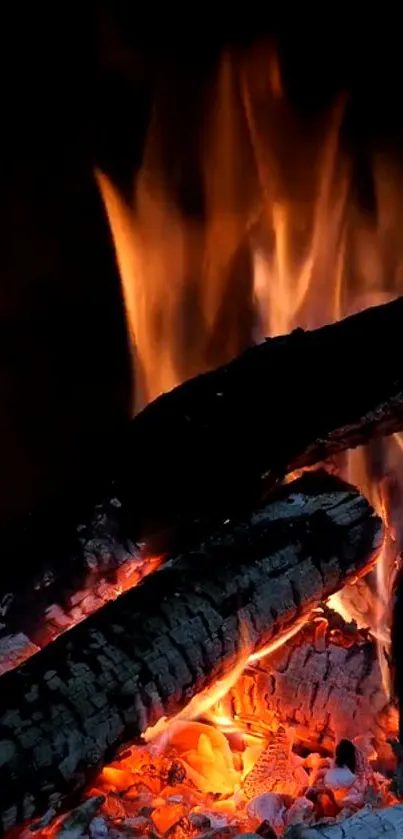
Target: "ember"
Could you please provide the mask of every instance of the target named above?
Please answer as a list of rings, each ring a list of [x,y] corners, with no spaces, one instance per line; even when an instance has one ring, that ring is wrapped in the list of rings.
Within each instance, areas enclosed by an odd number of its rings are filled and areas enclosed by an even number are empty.
[[[244,472],[250,479],[249,506],[194,532],[182,549],[163,557],[144,554],[131,543],[114,586],[77,594],[67,614],[47,610],[46,626],[54,631],[39,646],[50,644],[22,668],[7,674],[0,709],[2,823],[5,829],[24,819],[40,839],[120,839],[124,837],[229,839],[238,835],[310,837],[401,835],[403,812],[393,788],[395,756],[390,743],[399,732],[389,676],[391,592],[401,548],[397,514],[386,476],[398,484],[403,458],[401,438],[395,435],[372,449],[341,452],[360,441],[362,425],[373,435],[401,428],[401,389],[391,375],[392,391],[369,405],[364,391],[362,410],[316,430],[269,464],[267,486],[259,469]],[[224,55],[206,125],[206,158],[203,162],[206,219],[201,227],[184,218],[173,202],[162,163],[160,114],[156,108],[141,172],[136,187],[136,215],[130,211],[105,174],[97,173],[115,241],[137,382],[134,413],[194,374],[224,362],[253,340],[289,332],[297,325],[312,329],[398,293],[403,255],[395,239],[394,267],[388,287],[383,272],[391,212],[401,207],[382,160],[374,168],[379,224],[372,230],[351,201],[351,169],[339,142],[345,102],[339,101],[315,148],[319,159],[311,162],[308,138],[288,105],[278,62],[273,56],[254,50],[247,56]],[[243,346],[221,316],[237,254],[246,250],[254,267],[244,302],[253,300],[255,321]],[[197,332],[189,358],[181,350],[176,321],[192,275],[206,331]],[[282,145],[287,133],[300,135],[310,164],[308,183],[295,160],[295,197],[285,174]],[[175,396],[138,417],[139,440],[149,417],[176,416]],[[77,807],[60,816],[58,808],[70,807],[71,790],[84,795]],[[287,422],[287,438],[298,423],[298,404]],[[220,326],[226,335],[215,353],[213,337]],[[324,471],[304,469],[324,457]],[[33,650],[16,652],[11,668]],[[51,807],[38,823],[31,818],[47,805]],[[217,443],[224,444],[218,408]],[[99,597],[113,602],[98,612]],[[303,465],[299,474],[282,474]],[[232,393],[231,411],[239,407]],[[219,373],[225,382],[229,367]]]
[[[198,721],[179,719],[145,744],[135,745],[121,753],[113,763],[104,767],[87,792],[84,802],[76,810],[54,821],[53,814],[30,827],[41,837],[83,835],[113,839],[118,836],[217,837],[252,832],[268,837],[282,835],[291,825],[344,822],[362,808],[396,808],[396,819],[402,818],[390,785],[394,764],[387,738],[396,734],[396,714],[385,693],[374,641],[354,624],[347,624],[324,604],[312,620],[275,651],[256,661],[255,655],[229,692]],[[307,665],[309,651],[314,666],[305,682],[297,667]],[[324,662],[325,671],[315,663],[315,658]],[[326,709],[327,721],[319,717]],[[352,739],[341,736],[348,730]]]

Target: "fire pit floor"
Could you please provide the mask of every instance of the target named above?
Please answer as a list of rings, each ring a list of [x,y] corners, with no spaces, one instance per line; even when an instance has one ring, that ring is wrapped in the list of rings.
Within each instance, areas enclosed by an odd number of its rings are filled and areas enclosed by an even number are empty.
[[[255,655],[227,694],[215,702],[212,690],[210,707],[197,719],[186,719],[186,712],[147,731],[144,738],[121,753],[113,763],[106,765],[87,789],[80,805],[59,818],[52,809],[38,822],[31,824],[26,835],[72,839],[119,839],[123,837],[230,839],[238,834],[255,833],[267,839],[278,836],[301,837],[356,837],[399,836],[403,825],[403,811],[392,791],[394,760],[387,738],[397,736],[397,714],[384,692],[375,642],[324,604],[302,628],[275,651],[258,659]]]

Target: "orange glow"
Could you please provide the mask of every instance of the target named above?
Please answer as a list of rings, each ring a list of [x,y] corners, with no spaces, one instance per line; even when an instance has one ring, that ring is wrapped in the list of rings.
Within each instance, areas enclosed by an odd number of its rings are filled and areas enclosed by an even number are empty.
[[[287,333],[296,327],[314,328],[403,293],[403,194],[401,173],[380,154],[367,161],[376,212],[371,214],[357,199],[357,173],[342,144],[342,129],[348,103],[343,95],[325,115],[303,121],[291,107],[277,56],[260,45],[248,52],[227,51],[200,99],[196,126],[171,123],[191,106],[180,79],[166,80],[167,107],[156,98],[141,167],[130,206],[102,171],[96,174],[110,223],[120,275],[133,368],[133,415],[161,393],[198,373],[223,363],[265,336]],[[297,731],[287,729],[281,707],[263,719],[239,719],[225,698],[249,664],[255,664],[253,690],[257,681],[256,670],[309,620],[314,628],[314,649],[322,655],[328,624],[322,613],[313,613],[265,648],[253,652],[246,632],[238,657],[213,686],[195,696],[177,717],[161,720],[145,732],[144,741],[100,772],[89,794],[105,793],[102,813],[118,830],[124,818],[140,819],[136,835],[164,835],[173,839],[195,836],[190,815],[237,826],[237,832],[254,831],[263,820],[249,805],[263,790],[272,792],[273,820],[279,835],[286,827],[285,816],[298,801],[310,812],[305,792],[318,784],[315,818],[338,815],[348,802],[351,789],[341,783],[332,795],[322,781],[330,765],[334,742],[308,730],[302,712]],[[376,586],[357,579],[328,601],[345,619],[369,628],[378,646],[384,690],[390,692],[386,653],[390,644],[390,593],[396,566],[397,532],[388,484],[403,475],[403,435],[396,435],[372,448],[350,452],[332,466],[367,496],[386,523],[386,536],[375,568]],[[389,756],[370,747],[365,762],[365,784],[383,805],[391,801],[390,785],[374,774],[372,764],[375,759],[390,770]],[[397,731],[396,711],[389,702],[381,724],[392,737]],[[133,575],[119,580],[115,596],[138,582],[143,572],[133,568]],[[365,804],[361,775],[355,780],[353,809]],[[182,193],[189,181],[193,186],[195,207],[186,212]],[[303,758],[301,745],[315,738],[316,751]],[[159,566],[160,558],[147,559],[145,574]],[[376,365],[376,342],[382,338],[374,335],[374,357],[363,361]],[[355,642],[350,632],[345,640],[347,650]],[[374,696],[383,686],[373,685]]]
[[[250,720],[237,718],[230,710],[231,703],[219,700],[207,711],[205,697],[203,720],[176,719],[170,721],[163,732],[149,740],[148,744],[132,747],[113,764],[102,770],[88,794],[92,796],[102,793],[107,797],[101,810],[109,825],[119,827],[127,818],[140,820],[134,823],[147,832],[148,818],[160,835],[195,836],[193,824],[200,824],[199,833],[205,832],[210,824],[220,826],[233,825],[237,832],[254,832],[262,820],[259,811],[259,799],[270,791],[272,797],[266,806],[274,807],[272,817],[281,835],[287,823],[284,819],[298,807],[307,808],[311,815],[313,805],[307,805],[305,795],[307,789],[314,788],[318,794],[315,810],[316,818],[321,818],[324,811],[336,816],[351,803],[354,810],[364,806],[369,789],[381,807],[396,801],[388,788],[391,784],[373,771],[372,762],[381,758],[372,745],[371,733],[356,738],[357,770],[344,784],[345,773],[332,791],[326,785],[326,772],[336,770],[329,756],[314,752],[303,759],[293,747],[298,744],[303,726],[288,726],[281,721],[281,708],[268,725],[261,719],[254,719],[254,731],[249,728]],[[320,651],[328,622],[321,611],[313,617],[315,643]],[[396,710],[392,706],[383,736],[394,733],[397,723]],[[338,643],[349,645],[354,642],[349,632],[344,639],[341,633]],[[140,815],[145,810],[150,812],[149,816]],[[235,690],[242,690],[242,680]]]
[[[341,95],[333,108],[318,118],[303,121],[291,107],[276,54],[260,44],[249,52],[228,51],[223,55],[211,87],[204,91],[195,141],[191,132],[181,141],[177,132],[172,154],[169,122],[157,98],[132,209],[125,205],[110,181],[100,172],[99,183],[111,225],[121,277],[136,382],[134,412],[163,392],[194,374],[232,358],[246,344],[299,327],[314,328],[403,293],[403,240],[399,232],[403,215],[403,193],[398,170],[380,155],[368,160],[368,177],[372,183],[376,212],[372,214],[357,199],[355,167],[343,148],[341,133],[348,101]],[[265,752],[278,734],[279,720],[266,727],[259,720],[252,733],[229,713],[228,703],[222,701],[246,666],[272,654],[301,628],[303,621],[263,650],[251,652],[246,643],[229,673],[209,690],[193,698],[186,709],[173,720],[162,719],[145,737],[158,756],[173,748],[180,754],[194,786],[205,795],[213,788],[222,795],[234,795]],[[382,442],[375,469],[372,449],[352,451],[332,466],[365,494],[386,523],[386,534],[375,569],[376,586],[355,580],[328,601],[344,618],[370,630],[378,647],[385,693],[391,693],[386,655],[390,644],[390,594],[396,563],[396,536],[387,483],[403,474],[403,435]],[[201,212],[187,215],[179,199],[176,181],[166,162],[171,154],[170,166],[180,179],[192,176],[201,193]],[[313,614],[317,648],[325,643],[327,621]],[[299,789],[289,765],[284,769],[295,795]],[[323,802],[324,814],[338,806],[334,798]],[[180,84],[168,96],[181,98]],[[195,722],[200,716],[209,721],[209,726]],[[186,110],[185,98],[178,106]],[[342,800],[346,789],[336,794]]]
[[[141,168],[135,184],[132,206],[128,205],[104,173],[97,173],[115,244],[136,379],[133,411],[190,376],[226,361],[257,337],[288,332],[294,326],[314,327],[398,294],[402,290],[403,248],[400,233],[403,204],[398,171],[380,155],[373,159],[367,174],[372,181],[376,213],[373,218],[354,198],[354,168],[340,140],[348,100],[341,95],[332,110],[312,120],[299,118],[287,99],[276,54],[259,46],[247,52],[226,51],[210,84],[206,84],[188,132],[180,135],[171,113],[186,113],[188,92],[177,78],[166,82],[163,104],[157,95]],[[180,186],[188,180],[199,199],[194,213],[187,212]]]
[[[228,360],[246,345],[270,335],[286,333],[297,326],[313,328],[403,293],[403,239],[400,234],[403,206],[402,175],[390,158],[368,153],[366,173],[358,173],[341,140],[349,99],[341,94],[331,109],[313,118],[302,118],[291,105],[277,55],[271,47],[263,43],[247,50],[227,50],[200,94],[187,131],[181,139],[179,124],[187,106],[188,88],[176,77],[166,81],[163,99],[156,94],[142,165],[135,184],[133,206],[127,206],[107,176],[98,172],[98,180],[110,222],[120,273],[135,375],[134,413],[159,394],[191,376]],[[338,470],[365,493],[390,524],[377,569],[379,604],[372,628],[377,637],[383,662],[389,636],[387,606],[393,573],[392,520],[381,484],[388,477],[401,481],[403,458],[403,437],[396,435],[383,443],[382,468],[373,466],[373,449],[357,450],[340,459]],[[187,213],[183,193],[188,179],[199,198],[196,211]],[[371,186],[372,210],[360,198],[360,177]],[[331,601],[348,616],[347,598],[340,595]],[[178,126],[171,123],[175,113]]]
[[[163,717],[152,727],[146,730],[144,737],[146,741],[157,743],[159,749],[164,748],[175,730],[177,725],[181,726],[183,720],[190,721],[205,714],[210,708],[222,699],[236,682],[250,659],[252,646],[248,634],[248,630],[245,625],[242,629],[243,636],[236,660],[229,664],[227,671],[223,676],[217,679],[213,685],[195,695],[181,713],[170,719]]]
[[[47,644],[54,640],[61,634],[80,623],[108,602],[116,599],[119,595],[141,583],[143,579],[160,567],[163,561],[163,557],[150,554],[143,548],[132,545],[132,555],[127,557],[119,567],[113,569],[114,580],[110,580],[99,573],[95,579],[90,575],[84,584],[83,588],[74,592],[70,602],[65,611],[60,605],[48,606],[44,621],[48,630],[43,643]],[[10,650],[8,658],[2,657],[0,669],[0,675],[20,665],[41,649],[22,634],[21,642],[16,649]]]
[[[288,640],[293,637],[310,618],[308,614],[303,619],[297,620],[293,626],[286,632],[282,634],[268,644],[249,655],[247,661],[248,664],[255,662],[274,652]]]
[[[315,818],[322,818],[325,811],[335,816],[352,802],[353,809],[364,806],[367,794],[376,795],[380,807],[396,802],[389,789],[390,783],[373,772],[372,761],[384,759],[389,770],[388,755],[382,756],[371,744],[371,733],[356,738],[358,768],[352,783],[339,783],[333,791],[327,788],[324,778],[333,765],[330,756],[314,752],[303,758],[293,747],[304,742],[303,725],[291,726],[281,721],[286,705],[268,722],[258,717],[252,720],[236,716],[231,709],[234,705],[221,694],[233,685],[235,691],[242,691],[242,669],[248,661],[247,633],[240,660],[232,669],[228,682],[221,681],[220,689],[205,693],[202,702],[191,711],[203,713],[203,720],[178,718],[168,721],[161,732],[149,732],[148,742],[133,746],[121,754],[113,764],[104,767],[85,796],[83,808],[100,796],[99,815],[110,829],[142,831],[141,836],[153,833],[173,839],[184,839],[207,832],[209,827],[232,827],[235,833],[255,831],[262,820],[258,807],[261,797],[270,809],[271,817],[279,836],[284,832],[289,817],[300,807],[311,816],[314,804],[308,804],[304,793],[313,787],[316,791]],[[38,839],[50,839],[69,825],[81,825],[85,814],[77,816],[73,813],[55,820],[38,832]],[[321,654],[328,622],[320,608],[310,618],[316,650]],[[384,738],[395,733],[397,724],[396,709],[390,706],[390,718],[384,722]],[[339,645],[354,643],[354,637],[339,630]],[[274,649],[265,654],[269,663]],[[306,633],[310,630],[307,624],[300,632]],[[257,667],[265,667],[262,658]]]

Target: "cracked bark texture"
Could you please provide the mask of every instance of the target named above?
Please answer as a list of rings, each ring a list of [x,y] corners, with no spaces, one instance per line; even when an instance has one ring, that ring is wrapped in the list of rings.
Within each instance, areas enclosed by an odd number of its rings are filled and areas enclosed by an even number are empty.
[[[32,521],[20,544],[28,556],[33,552],[33,564],[14,581],[10,583],[7,565],[7,551],[2,553],[4,571],[0,583],[0,675],[21,663],[73,625],[81,621],[114,598],[123,590],[135,586],[162,561],[144,544],[135,544],[129,537],[123,521],[125,512],[119,499],[111,494],[84,519],[86,523],[62,520],[57,515],[53,520],[51,509],[44,519]],[[18,557],[12,556],[14,573],[18,570]]]
[[[73,793],[79,793],[97,769],[113,757],[122,744],[137,737],[163,717],[182,711],[192,697],[231,671],[247,640],[249,651],[272,641],[350,578],[367,570],[382,541],[382,524],[366,500],[354,488],[327,474],[312,473],[283,488],[276,500],[236,520],[229,520],[191,551],[181,555],[62,636],[18,668],[2,676],[0,696],[0,824],[3,830],[43,812],[50,804],[64,804]]]
[[[327,619],[323,613],[282,645],[279,649],[245,670],[236,684],[221,703],[222,713],[235,714],[237,718],[255,724],[271,725],[273,719],[294,727],[296,742],[312,751],[321,748],[331,753],[340,738],[371,737],[377,748],[379,757],[391,757],[391,750],[386,738],[395,736],[396,714],[385,693],[375,642],[366,633],[355,630],[338,616],[326,609]]]
[[[295,826],[286,831],[283,839],[400,839],[403,835],[403,805],[398,804],[382,810],[363,810],[339,823],[318,825],[314,827]]]

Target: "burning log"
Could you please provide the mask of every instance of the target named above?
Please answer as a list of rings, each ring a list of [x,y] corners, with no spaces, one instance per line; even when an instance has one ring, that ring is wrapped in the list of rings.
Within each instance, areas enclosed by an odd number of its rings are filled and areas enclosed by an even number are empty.
[[[66,630],[87,617],[123,591],[137,584],[160,564],[161,558],[155,555],[143,544],[135,544],[128,536],[123,521],[125,513],[120,500],[111,494],[88,515],[85,525],[67,521],[59,516],[52,517],[54,511],[50,510],[44,520],[34,519],[19,546],[22,552],[33,563],[26,568],[22,565],[18,579],[13,582],[6,562],[2,572],[0,602],[0,675],[18,665]],[[18,558],[14,557],[12,562],[20,567]],[[7,552],[3,550],[3,560]]]
[[[225,523],[192,550],[173,561],[69,631],[18,668],[2,676],[0,702],[0,823],[3,830],[63,802],[82,789],[94,771],[112,757],[124,741],[133,740],[164,717],[181,712],[192,698],[221,681],[223,692],[229,687],[235,664],[244,656],[279,637],[321,601],[371,565],[382,538],[382,525],[365,499],[354,488],[331,476],[316,472],[284,487],[274,501],[243,517]]]
[[[141,579],[143,560],[150,554],[182,550],[187,543],[196,544],[201,532],[197,524],[212,526],[259,501],[286,473],[331,457],[346,448],[366,443],[370,438],[391,433],[403,428],[403,377],[399,363],[399,332],[403,316],[403,299],[370,309],[332,325],[310,332],[297,331],[250,349],[232,363],[190,381],[159,398],[134,419],[121,439],[113,483],[105,473],[103,501],[100,493],[78,516],[65,512],[65,501],[42,515],[33,516],[23,537],[14,529],[7,544],[2,540],[2,578],[0,582],[0,659],[16,663],[112,596],[117,570],[124,561]],[[373,340],[378,333],[383,336],[376,353],[383,376],[374,376],[372,364],[362,364],[361,358],[372,358]],[[93,592],[81,610],[76,603],[87,584]],[[326,377],[315,375],[319,357],[326,358]],[[103,583],[105,573],[111,576],[112,591],[106,593]],[[144,539],[147,543],[146,553],[136,545]]]
[[[154,401],[135,419],[123,444],[126,457],[133,453],[132,467],[121,473],[126,492],[136,494],[135,510],[141,511],[143,523],[150,510],[154,527],[156,514],[169,521],[176,517],[214,515],[219,510],[243,509],[245,502],[254,501],[290,472],[325,460],[346,449],[362,445],[376,437],[390,434],[403,428],[403,375],[399,361],[399,335],[403,317],[403,297],[393,302],[372,308],[333,324],[311,331],[297,330],[287,336],[270,339],[248,350],[230,364],[191,380]],[[375,352],[382,375],[375,377],[373,366],[361,361],[372,358],[375,335],[383,335]],[[320,357],[326,362],[326,375],[321,374]]]
[[[276,722],[293,727],[296,743],[315,752],[319,749],[332,753],[338,740],[342,738],[371,737],[379,757],[391,758],[391,750],[387,740],[394,733],[396,714],[385,693],[376,645],[365,631],[360,632],[352,625],[346,624],[340,616],[326,609],[274,652],[257,662],[249,665],[220,704],[218,713],[230,716],[235,713],[235,719],[248,724],[250,720],[255,727],[261,725],[269,728]]]
[[[264,344],[250,349],[230,364],[189,381],[153,402],[130,424],[127,434],[122,436],[122,459],[109,500],[116,496],[124,509],[122,515],[128,530],[125,539],[137,539],[146,532],[155,532],[157,513],[171,523],[186,512],[197,518],[203,513],[215,516],[217,509],[243,508],[245,499],[261,498],[262,484],[269,488],[288,472],[324,459],[346,448],[363,444],[373,437],[391,433],[403,427],[403,377],[394,368],[399,348],[396,343],[403,312],[403,298],[388,304],[372,308],[334,324],[309,332],[298,330],[288,336],[267,340]],[[48,515],[45,522],[30,526],[25,548],[32,550],[32,541],[38,542],[38,556],[31,555],[31,564],[35,571],[44,554],[49,554],[42,566],[53,569],[55,548],[46,544],[46,535],[55,536],[55,528]],[[374,333],[385,336],[377,351],[383,377],[374,377],[371,365],[357,372],[353,364],[357,346],[370,359]],[[315,370],[319,356],[326,357],[327,375],[324,381],[302,372]],[[52,510],[52,518],[57,518],[58,540],[69,524]],[[93,525],[91,510],[81,527],[88,539]],[[8,562],[3,575],[13,581],[21,570],[15,571]],[[240,444],[234,452],[234,439]]]
[[[291,839],[325,839],[399,839],[403,834],[403,805],[399,804],[380,810],[363,810],[358,813],[335,824],[324,824],[313,827],[299,826],[293,827],[286,832],[284,838]]]

